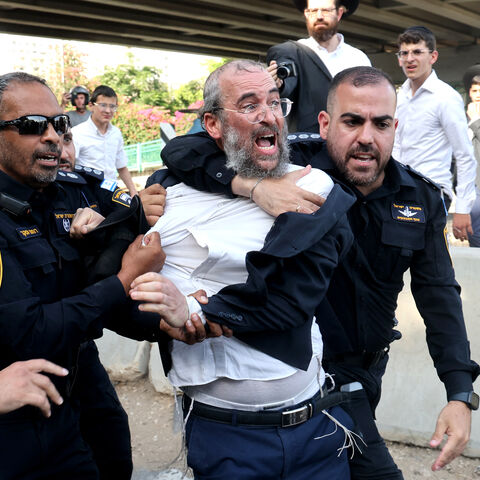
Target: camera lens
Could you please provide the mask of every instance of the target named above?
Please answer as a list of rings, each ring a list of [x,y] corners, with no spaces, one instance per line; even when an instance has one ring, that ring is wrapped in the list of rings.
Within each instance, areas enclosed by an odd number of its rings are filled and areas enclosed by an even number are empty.
[[[283,80],[289,76],[290,74],[290,70],[287,66],[283,65],[279,65],[277,69],[277,75],[279,79]]]

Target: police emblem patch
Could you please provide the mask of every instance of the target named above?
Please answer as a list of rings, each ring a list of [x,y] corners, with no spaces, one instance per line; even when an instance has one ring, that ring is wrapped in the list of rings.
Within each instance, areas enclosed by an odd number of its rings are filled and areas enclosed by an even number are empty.
[[[391,207],[392,218],[403,223],[426,223],[425,216],[424,208],[422,205],[418,205],[407,203],[402,203],[392,202]]]
[[[119,203],[124,206],[129,207],[131,203],[131,199],[130,195],[126,192],[126,190],[118,188],[114,193],[112,197],[112,201]]]
[[[59,234],[68,234],[70,231],[71,226],[71,222],[72,222],[74,217],[74,213],[67,213],[63,212],[61,213],[57,213],[55,212],[54,214],[57,230]]]

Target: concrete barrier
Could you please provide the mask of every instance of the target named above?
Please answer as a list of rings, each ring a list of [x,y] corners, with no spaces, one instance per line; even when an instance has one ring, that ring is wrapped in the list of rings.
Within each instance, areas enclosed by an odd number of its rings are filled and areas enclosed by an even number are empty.
[[[384,378],[382,399],[377,410],[378,427],[384,438],[423,446],[427,446],[434,431],[437,415],[446,403],[445,390],[437,375],[427,349],[424,324],[416,308],[410,289],[410,277],[408,272],[405,276],[405,287],[399,298],[398,307],[396,316],[399,321],[399,328],[403,335],[401,340],[392,344],[389,364]],[[480,362],[480,249],[453,247],[451,251],[456,273],[457,280],[462,287],[462,297],[464,313],[473,359]],[[480,457],[480,411],[473,413],[471,440],[465,453],[470,456]],[[479,391],[480,382],[476,381],[476,390]]]
[[[140,342],[122,337],[108,330],[104,330],[104,334],[101,338],[96,340],[96,342],[100,355],[100,359],[109,374],[111,379],[117,381],[125,381],[134,380],[147,375],[150,353],[150,342]]]

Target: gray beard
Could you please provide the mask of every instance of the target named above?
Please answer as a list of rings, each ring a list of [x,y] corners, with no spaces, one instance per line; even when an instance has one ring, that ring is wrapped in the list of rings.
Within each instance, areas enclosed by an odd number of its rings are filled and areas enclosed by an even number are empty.
[[[290,148],[287,141],[288,129],[285,123],[282,133],[278,137],[278,162],[275,168],[271,170],[264,170],[252,160],[252,149],[244,145],[240,145],[240,140],[237,131],[227,126],[223,140],[223,145],[227,158],[226,166],[236,172],[240,177],[251,178],[273,177],[277,178],[281,177],[287,173],[287,167],[290,163]]]

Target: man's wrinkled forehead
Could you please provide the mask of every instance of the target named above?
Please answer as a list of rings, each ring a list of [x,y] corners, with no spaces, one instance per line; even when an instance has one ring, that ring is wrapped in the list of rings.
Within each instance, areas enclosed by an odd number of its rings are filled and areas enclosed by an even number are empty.
[[[246,99],[266,95],[266,96],[279,92],[272,77],[267,71],[261,69],[249,71],[236,71],[232,69],[225,72],[220,79],[220,85],[224,101],[229,101],[236,105]]]

